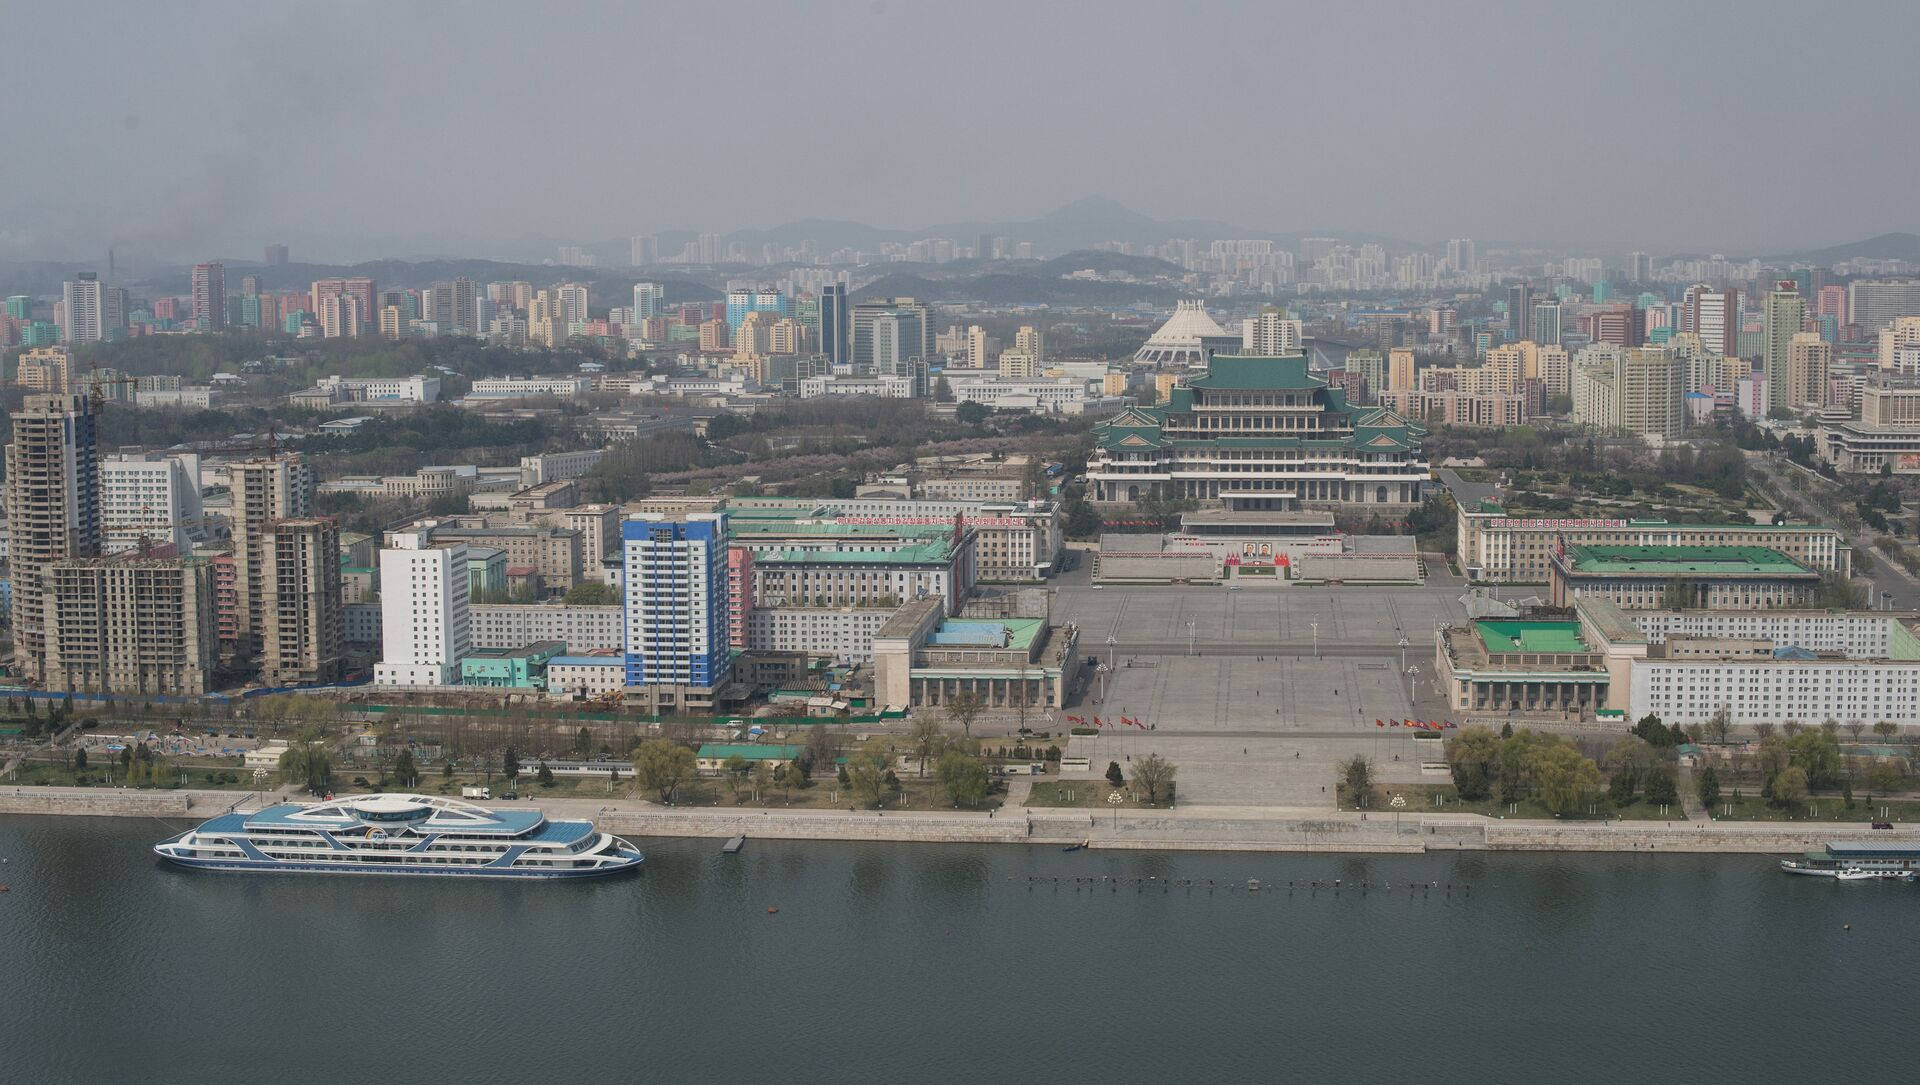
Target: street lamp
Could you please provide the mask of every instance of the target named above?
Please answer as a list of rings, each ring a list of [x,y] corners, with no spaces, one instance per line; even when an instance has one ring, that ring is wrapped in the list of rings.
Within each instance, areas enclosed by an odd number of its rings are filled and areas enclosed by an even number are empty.
[[[1406,666],[1406,651],[1410,643],[1408,639],[1403,635],[1398,639],[1397,646],[1399,650],[1399,661],[1403,670]]]
[[[1110,633],[1106,639],[1106,644],[1109,650],[1109,655],[1107,663],[1108,669],[1111,670],[1114,664],[1114,651],[1116,643],[1116,637]]]
[[[1189,656],[1195,655],[1195,624],[1194,620],[1189,619],[1187,625],[1189,636]]]
[[[1320,652],[1318,646],[1318,621],[1313,621],[1309,623],[1312,631],[1314,658],[1320,660]]]

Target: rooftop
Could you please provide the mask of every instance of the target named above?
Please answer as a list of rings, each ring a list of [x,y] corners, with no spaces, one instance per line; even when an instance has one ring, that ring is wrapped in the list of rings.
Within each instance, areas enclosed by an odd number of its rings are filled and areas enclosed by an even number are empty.
[[[1532,653],[1585,653],[1591,651],[1581,638],[1579,622],[1570,621],[1483,620],[1473,622],[1489,655],[1517,652]]]
[[[1569,565],[1580,572],[1595,574],[1638,574],[1664,576],[1695,574],[1728,576],[1739,575],[1813,576],[1818,575],[1775,549],[1753,546],[1662,546],[1585,545],[1568,548]]]
[[[801,754],[801,747],[790,745],[724,744],[709,743],[700,746],[696,754],[699,759],[725,760],[736,755],[746,761],[777,760],[793,760]]]
[[[927,647],[1014,649],[1028,649],[1045,625],[1044,619],[1007,619],[997,620],[951,619],[943,622],[928,638]]]

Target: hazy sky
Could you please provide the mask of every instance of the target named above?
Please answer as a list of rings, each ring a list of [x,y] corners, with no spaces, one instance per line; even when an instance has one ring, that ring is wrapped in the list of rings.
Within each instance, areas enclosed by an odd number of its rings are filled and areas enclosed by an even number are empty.
[[[1913,132],[1920,129],[1920,79],[1913,62],[1920,3],[1400,3],[919,3],[900,0],[592,4],[539,0],[450,4],[0,0],[8,40],[0,70],[8,139],[0,153],[0,257],[91,258],[112,239],[148,255],[256,257],[265,242],[288,240],[302,259],[341,260],[436,251],[499,256],[670,228],[724,231],[821,216],[895,227],[1035,217],[1080,196],[1106,195],[1154,218],[1215,218],[1269,231],[1358,229],[1425,242],[1456,236],[1746,253],[1920,229]]]

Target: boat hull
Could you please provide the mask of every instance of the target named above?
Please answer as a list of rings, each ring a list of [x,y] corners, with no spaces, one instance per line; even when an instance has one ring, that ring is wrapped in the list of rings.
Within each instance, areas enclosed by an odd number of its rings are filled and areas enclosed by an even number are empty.
[[[644,864],[644,856],[616,866],[570,870],[549,870],[475,867],[471,868],[455,868],[405,864],[388,864],[306,863],[290,861],[263,862],[243,859],[209,859],[180,857],[155,850],[156,855],[170,864],[195,869],[253,873],[286,873],[454,878],[523,879],[575,879],[613,876],[637,871]]]

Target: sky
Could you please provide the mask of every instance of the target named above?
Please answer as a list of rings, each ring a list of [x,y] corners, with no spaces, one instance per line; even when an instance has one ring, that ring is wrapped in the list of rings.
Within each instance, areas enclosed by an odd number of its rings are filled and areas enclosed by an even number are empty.
[[[154,259],[257,258],[265,243],[287,241],[298,259],[335,262],[432,253],[503,257],[669,229],[727,231],[819,217],[890,227],[1034,218],[1080,197],[1104,196],[1157,219],[1215,219],[1259,231],[1360,231],[1429,244],[1459,235],[1494,242],[1759,255],[1920,228],[1912,132],[1920,128],[1920,85],[1909,50],[1920,33],[1920,3],[1692,3],[1046,2],[859,0],[600,4],[557,0],[433,3],[0,0],[10,42],[0,66],[8,138],[0,152],[0,259],[90,259],[111,243]]]

